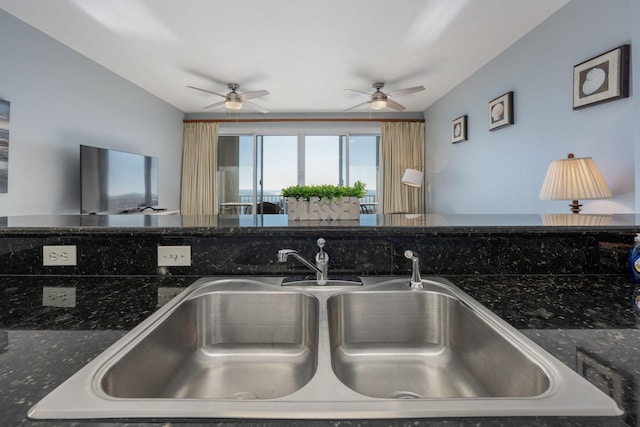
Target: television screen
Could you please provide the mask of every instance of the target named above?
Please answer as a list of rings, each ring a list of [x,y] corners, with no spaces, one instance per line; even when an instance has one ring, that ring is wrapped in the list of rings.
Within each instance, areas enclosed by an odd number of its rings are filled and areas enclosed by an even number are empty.
[[[80,145],[81,194],[81,213],[124,212],[152,207],[158,205],[158,158],[102,148]]]

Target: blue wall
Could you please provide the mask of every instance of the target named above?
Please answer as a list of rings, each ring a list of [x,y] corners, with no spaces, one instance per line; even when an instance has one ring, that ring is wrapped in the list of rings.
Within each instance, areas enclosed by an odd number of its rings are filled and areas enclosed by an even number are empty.
[[[145,154],[159,157],[160,183],[160,206],[172,209],[179,208],[182,135],[182,112],[6,13],[0,10],[0,55],[1,60],[0,83],[0,99],[11,101],[11,108],[8,193],[0,194],[0,216],[34,214],[79,214],[79,144],[94,145]]]
[[[614,199],[584,201],[583,213],[623,213],[636,211],[636,156],[633,148],[640,145],[638,133],[638,102],[632,93],[632,97],[578,110],[572,111],[572,96],[573,66],[625,43],[640,44],[640,35],[636,28],[640,18],[640,8],[629,0],[582,0],[572,1],[426,110],[426,133],[429,213],[568,213],[567,201],[540,201],[538,195],[550,160],[565,158],[570,151],[578,157],[592,157],[601,170],[614,195]],[[515,124],[492,132],[488,130],[488,101],[510,91],[514,92]],[[469,141],[451,144],[451,120],[468,114]],[[637,78],[639,66],[632,65],[633,72]]]

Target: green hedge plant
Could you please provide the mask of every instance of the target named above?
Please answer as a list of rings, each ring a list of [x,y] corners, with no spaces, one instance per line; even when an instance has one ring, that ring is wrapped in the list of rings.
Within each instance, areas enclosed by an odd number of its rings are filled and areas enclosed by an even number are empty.
[[[362,198],[366,193],[365,184],[360,181],[356,181],[353,186],[329,185],[331,184],[303,186],[297,185],[288,187],[282,189],[282,197],[310,200],[312,197],[316,197],[330,199],[339,199],[343,197],[351,197]]]

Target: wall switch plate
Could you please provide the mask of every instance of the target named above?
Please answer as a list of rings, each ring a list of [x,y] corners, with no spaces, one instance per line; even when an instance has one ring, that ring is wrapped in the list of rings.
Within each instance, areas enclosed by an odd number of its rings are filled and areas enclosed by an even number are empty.
[[[166,266],[191,266],[191,247],[187,245],[188,246],[157,246],[157,264],[159,267]]]
[[[43,299],[42,306],[65,307],[76,307],[76,287],[43,287]]]
[[[49,246],[43,246],[43,266],[77,266],[77,250],[75,245],[51,245]]]
[[[158,287],[157,305],[158,307],[162,306],[168,302],[176,296],[186,288],[174,287]]]

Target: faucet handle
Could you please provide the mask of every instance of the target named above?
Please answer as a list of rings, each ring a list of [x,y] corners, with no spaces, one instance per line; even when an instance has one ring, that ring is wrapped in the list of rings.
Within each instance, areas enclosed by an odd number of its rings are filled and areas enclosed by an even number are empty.
[[[404,253],[405,258],[413,260],[417,258],[417,254],[414,254],[414,252],[410,250],[406,249]]]
[[[404,255],[406,258],[412,260],[412,274],[410,282],[411,289],[422,289],[423,287],[422,280],[420,274],[420,268],[419,257],[413,251],[409,250],[405,250]]]
[[[295,250],[289,249],[280,249],[277,254],[278,262],[279,262],[283,263],[287,261],[288,256],[296,252]]]
[[[316,243],[319,248],[319,251],[316,255],[316,262],[328,262],[328,256],[324,251],[323,247],[324,248],[326,241],[322,238],[318,238]]]

